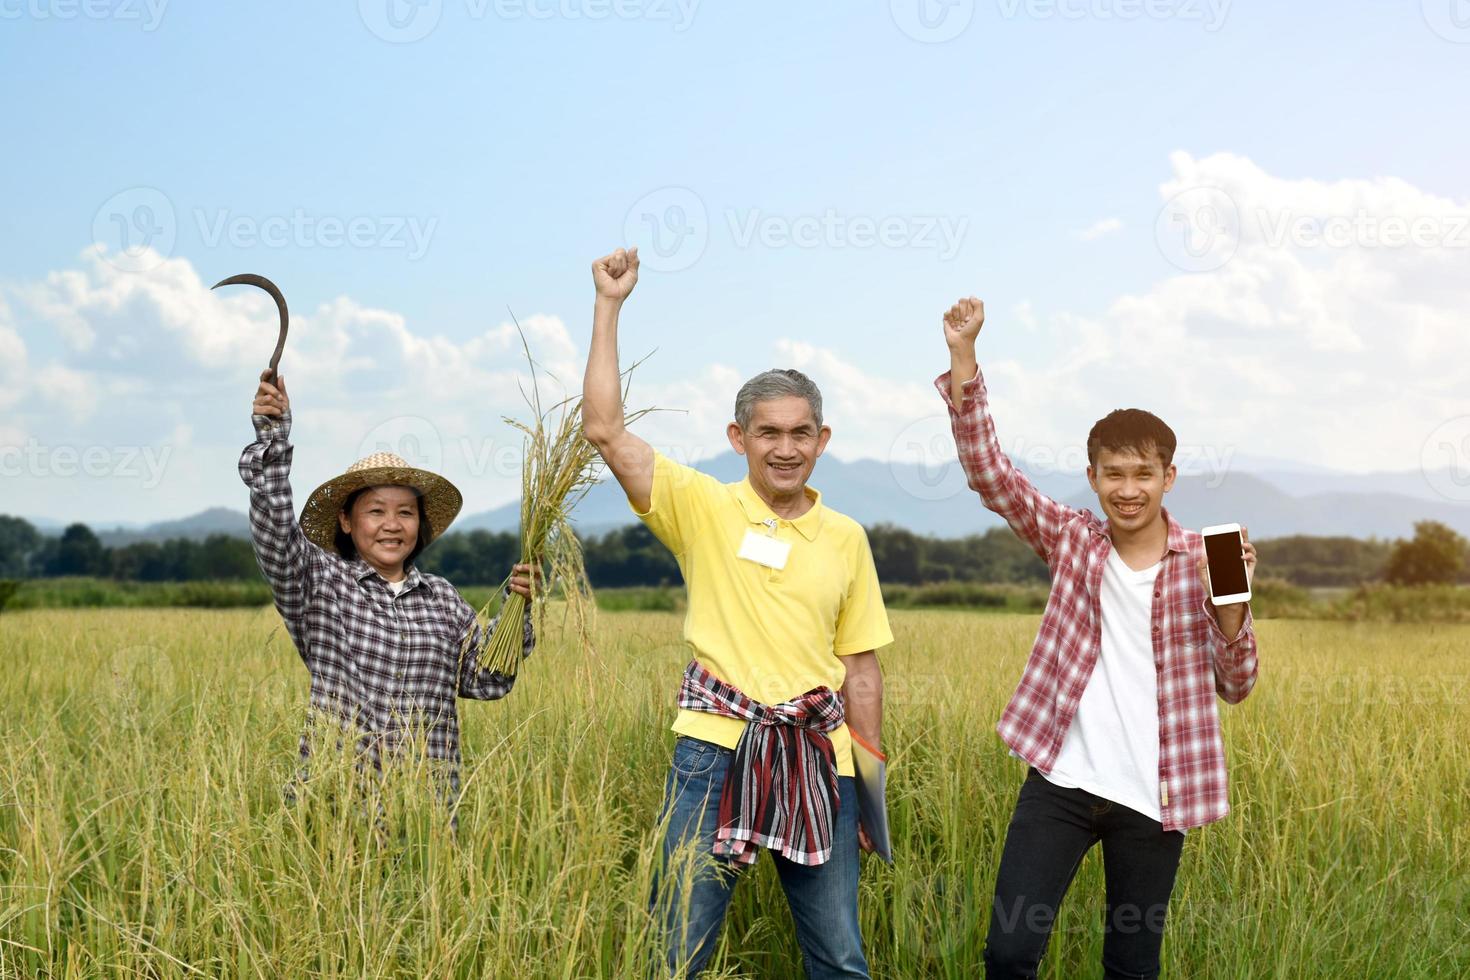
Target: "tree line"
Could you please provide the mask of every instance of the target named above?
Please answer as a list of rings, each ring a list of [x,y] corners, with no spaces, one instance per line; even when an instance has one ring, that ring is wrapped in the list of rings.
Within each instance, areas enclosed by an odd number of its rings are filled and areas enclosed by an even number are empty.
[[[0,515],[0,579],[89,576],[130,581],[248,580],[260,577],[249,540],[220,534],[197,540],[180,538],[107,547],[85,523],[70,524],[59,536],[45,536],[23,518]],[[1391,541],[1342,537],[1288,536],[1256,542],[1264,573],[1304,586],[1350,586],[1375,580],[1395,583],[1470,582],[1470,542],[1442,522],[1417,522],[1413,538]],[[866,529],[879,575],[883,582],[914,585],[940,582],[1047,583],[1047,566],[1006,527],[958,538],[932,538],[886,523]],[[678,585],[683,581],[674,558],[641,523],[586,537],[582,542],[589,578],[595,587]],[[476,530],[447,533],[418,558],[420,569],[440,575],[459,585],[498,584],[520,555],[517,534]]]

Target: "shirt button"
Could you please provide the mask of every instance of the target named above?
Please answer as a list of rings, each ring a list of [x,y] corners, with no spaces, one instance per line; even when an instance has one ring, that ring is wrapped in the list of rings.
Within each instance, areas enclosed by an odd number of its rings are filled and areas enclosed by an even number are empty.
[[[1152,629],[1153,634],[1158,634],[1161,632],[1161,628],[1158,626],[1154,626]]]

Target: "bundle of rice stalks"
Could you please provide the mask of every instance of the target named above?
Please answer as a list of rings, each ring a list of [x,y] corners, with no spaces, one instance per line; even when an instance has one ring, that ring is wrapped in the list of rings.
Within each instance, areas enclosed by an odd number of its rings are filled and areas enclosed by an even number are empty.
[[[523,350],[531,370],[531,391],[521,390],[535,418],[530,425],[506,416],[503,420],[523,432],[524,440],[520,521],[521,561],[539,571],[532,577],[531,600],[538,636],[543,632],[547,596],[556,595],[565,601],[565,614],[583,648],[591,650],[595,610],[580,543],[571,527],[570,512],[598,479],[601,462],[595,447],[583,437],[580,395],[567,398],[544,410],[540,399],[537,366],[522,331]],[[522,658],[523,624],[528,598],[511,591],[501,604],[495,627],[477,667],[516,675]],[[510,579],[508,575],[493,598],[478,613],[483,628],[500,596],[506,594]],[[625,417],[630,422],[646,413],[646,409]],[[623,376],[629,377],[636,363]]]

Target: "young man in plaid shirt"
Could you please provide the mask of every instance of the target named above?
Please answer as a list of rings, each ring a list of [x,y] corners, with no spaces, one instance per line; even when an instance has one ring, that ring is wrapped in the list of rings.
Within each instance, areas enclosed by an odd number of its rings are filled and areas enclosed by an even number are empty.
[[[1035,977],[1059,906],[1087,850],[1102,842],[1106,881],[1106,914],[1103,966],[1107,978],[1150,978],[1159,975],[1163,925],[1186,829],[1219,820],[1227,812],[1225,763],[1215,696],[1234,704],[1248,696],[1257,676],[1256,642],[1248,603],[1216,606],[1209,599],[1201,535],[1181,528],[1161,505],[1175,478],[1173,431],[1150,412],[1117,410],[1096,424],[1088,438],[1088,477],[1105,519],[1047,498],[1010,462],[998,443],[974,347],[985,318],[983,304],[973,297],[959,301],[943,318],[952,369],[935,381],[948,409],[969,487],[1048,563],[1053,583],[1040,628],[1018,688],[997,724],[1001,738],[1030,767],[1009,826],[998,875],[985,954],[987,977]],[[1242,554],[1250,575],[1257,559],[1248,541]]]

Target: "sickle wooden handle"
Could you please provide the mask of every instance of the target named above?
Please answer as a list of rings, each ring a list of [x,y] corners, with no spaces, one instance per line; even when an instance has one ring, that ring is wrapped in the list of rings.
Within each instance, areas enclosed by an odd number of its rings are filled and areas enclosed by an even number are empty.
[[[241,274],[224,279],[210,288],[216,289],[222,286],[239,284],[252,285],[264,290],[272,297],[278,307],[280,323],[278,339],[269,364],[271,382],[275,383],[277,379],[277,369],[284,347],[288,331],[289,316],[286,300],[277,286],[267,278],[254,274]]]

